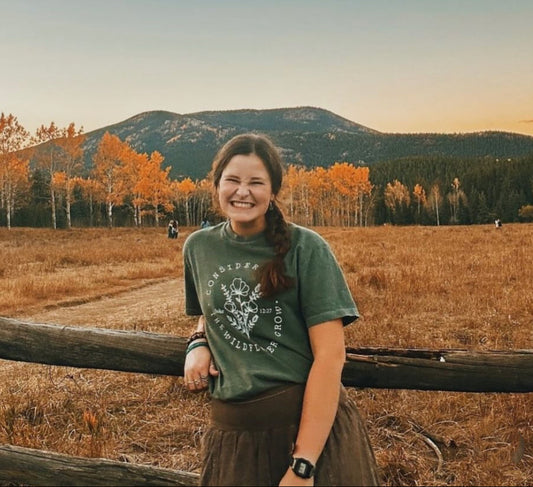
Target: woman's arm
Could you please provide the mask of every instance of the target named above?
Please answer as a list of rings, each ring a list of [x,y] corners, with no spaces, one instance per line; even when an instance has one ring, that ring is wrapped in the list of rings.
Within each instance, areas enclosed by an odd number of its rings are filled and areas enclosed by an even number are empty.
[[[190,345],[198,343],[205,343],[205,346],[197,346],[187,353],[185,358],[184,373],[184,381],[185,385],[190,391],[197,392],[201,391],[207,388],[209,375],[217,376],[218,372],[213,362],[211,353],[205,338],[198,338],[190,343]],[[199,318],[195,332],[205,332],[205,318],[202,314]]]
[[[340,392],[341,376],[345,360],[345,347],[343,326],[341,319],[337,319],[313,326],[309,330],[310,342],[314,358],[307,381],[304,397],[302,414],[299,429],[294,448],[293,456],[304,458],[315,465],[323,449],[332,427],[337,412]],[[313,479],[303,479],[299,477],[289,468],[279,485],[313,485]]]

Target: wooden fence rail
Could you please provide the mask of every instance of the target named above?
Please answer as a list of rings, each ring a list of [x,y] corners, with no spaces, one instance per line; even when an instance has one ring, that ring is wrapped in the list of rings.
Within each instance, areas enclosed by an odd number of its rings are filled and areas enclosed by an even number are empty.
[[[342,377],[343,384],[350,387],[362,387],[474,392],[533,392],[533,350],[471,352],[464,350],[397,349],[392,348],[347,348],[347,358]],[[184,357],[186,339],[181,337],[151,333],[31,323],[0,317],[0,359],[64,366],[179,376],[183,375]]]
[[[464,350],[397,349],[386,348],[347,348],[346,361],[342,376],[343,383],[350,387],[362,387],[475,392],[533,392],[533,350],[471,352]],[[0,317],[0,359],[64,366],[179,376],[183,375],[186,338],[152,333],[32,323]],[[88,459],[0,444],[0,485],[4,482],[39,486],[56,485],[110,485],[123,486],[196,485],[199,477],[190,473],[101,459]]]
[[[44,486],[180,486],[188,486],[198,484],[199,475],[193,473],[102,459],[85,458],[8,445],[0,445],[0,485],[6,481],[11,486],[17,485]]]

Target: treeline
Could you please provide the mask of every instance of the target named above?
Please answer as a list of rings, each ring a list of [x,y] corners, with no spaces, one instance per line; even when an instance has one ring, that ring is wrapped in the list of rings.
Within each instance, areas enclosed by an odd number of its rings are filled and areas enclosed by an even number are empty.
[[[463,158],[443,157],[423,157],[399,159],[376,164],[370,167],[370,176],[373,183],[379,188],[375,212],[376,222],[399,224],[483,224],[499,219],[503,222],[533,221],[533,155],[526,157],[501,158],[491,157]]]
[[[138,153],[125,141],[107,132],[100,138],[89,168],[84,162],[84,133],[73,124],[61,129],[52,122],[48,127],[41,126],[32,137],[12,114],[0,116],[0,226],[15,226],[69,228],[73,226],[159,226],[162,220],[177,219],[182,225],[197,226],[204,217],[217,222],[207,179],[170,178],[170,167],[164,167],[165,158],[158,152]],[[415,224],[434,225],[487,223],[499,218],[504,222],[533,221],[533,156],[518,158],[460,158],[426,157],[399,159],[367,166],[341,162],[325,167],[309,167],[292,164],[288,166],[284,196],[288,217],[293,221],[307,225],[364,226],[388,223],[404,225]]]

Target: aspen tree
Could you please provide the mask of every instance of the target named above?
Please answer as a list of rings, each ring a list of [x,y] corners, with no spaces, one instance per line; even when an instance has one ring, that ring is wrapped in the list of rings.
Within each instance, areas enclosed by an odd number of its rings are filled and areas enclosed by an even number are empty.
[[[38,166],[44,170],[48,178],[50,202],[52,222],[52,227],[57,230],[56,190],[53,183],[54,175],[59,169],[60,163],[61,151],[56,141],[63,136],[63,130],[56,126],[53,120],[48,127],[42,125],[36,130],[35,135],[32,139],[32,143],[40,145],[36,152],[35,157]]]
[[[122,168],[121,172],[123,183],[125,198],[125,202],[131,204],[133,210],[134,220],[134,224],[138,227],[142,226],[143,208],[146,204],[146,200],[143,193],[143,186],[141,182],[143,168],[148,165],[148,156],[146,153],[138,154],[135,150],[128,146],[124,146],[124,150],[122,154]]]
[[[145,164],[140,167],[140,178],[134,189],[141,197],[147,206],[151,206],[154,216],[155,222],[155,226],[159,226],[159,216],[160,218],[159,208],[162,207],[166,213],[174,209],[171,201],[172,195],[170,183],[168,176],[171,168],[169,167],[164,169],[160,168],[165,158],[159,152],[155,151],[146,160]]]
[[[65,195],[65,207],[67,223],[67,228],[72,228],[71,211],[71,206],[73,198],[73,194],[75,185],[75,178],[80,175],[83,165],[83,156],[84,152],[82,146],[86,137],[82,135],[83,127],[77,131],[73,122],[67,128],[63,130],[62,137],[57,140],[57,144],[61,150],[59,162],[59,167],[64,175],[62,187]]]
[[[462,189],[460,189],[460,180],[456,177],[453,181],[451,185],[452,191],[448,193],[447,198],[450,204],[451,212],[450,223],[454,224],[459,223],[459,207],[461,203],[466,203],[466,195]]]
[[[25,146],[28,140],[29,134],[19,122],[17,118],[11,114],[5,116],[3,111],[0,116],[0,207],[5,208],[6,214],[6,222],[7,228],[11,228],[11,222],[17,201],[23,195],[28,183],[29,175],[29,161],[23,158],[19,153]]]
[[[331,193],[331,180],[329,179],[327,171],[321,167],[316,167],[309,171],[307,181],[308,181],[309,195],[308,199],[309,205],[313,210],[313,224],[320,225],[326,225],[326,223],[331,217],[331,207],[328,203]]]
[[[426,207],[429,211],[431,213],[435,216],[437,226],[440,226],[440,207],[442,203],[442,198],[439,186],[438,184],[434,184],[431,188],[429,196],[427,200]]]
[[[357,201],[356,206],[356,219],[355,224],[361,226],[366,225],[366,219],[362,218],[364,213],[368,214],[372,202],[371,197],[374,186],[371,184],[369,176],[370,172],[368,167],[357,167],[355,170],[355,197]],[[368,209],[365,212],[365,203]]]
[[[420,221],[421,208],[426,202],[426,194],[424,188],[418,183],[414,185],[413,194],[416,200],[417,204],[417,223],[421,222]]]
[[[105,197],[103,191],[103,187],[99,182],[89,176],[88,178],[76,178],[76,183],[81,189],[83,197],[87,200],[89,209],[89,225],[93,227],[95,223],[94,218],[94,206],[97,201],[103,201]]]
[[[128,152],[129,146],[121,141],[119,137],[106,132],[101,139],[93,159],[94,163],[93,174],[94,179],[101,185],[102,191],[98,192],[103,196],[103,202],[105,203],[108,222],[108,226],[112,229],[113,223],[113,208],[117,205],[122,204],[126,195],[126,176],[123,161]]]
[[[186,221],[186,225],[189,226],[191,225],[191,207],[190,203],[193,196],[195,192],[197,187],[195,183],[189,178],[186,178],[180,182],[176,185],[178,191],[180,202],[182,202],[184,206],[184,210]]]
[[[408,188],[398,180],[394,180],[393,184],[387,183],[384,193],[385,206],[390,210],[393,223],[405,223],[406,215],[406,211],[409,207],[410,203],[410,194]]]

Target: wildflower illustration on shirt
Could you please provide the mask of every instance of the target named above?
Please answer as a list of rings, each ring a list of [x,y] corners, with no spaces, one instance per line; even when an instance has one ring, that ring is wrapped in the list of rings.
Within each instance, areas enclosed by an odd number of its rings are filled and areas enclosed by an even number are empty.
[[[220,286],[225,297],[224,310],[215,310],[215,313],[221,314],[225,314],[230,324],[237,330],[245,334],[248,339],[250,339],[250,334],[259,318],[257,301],[260,297],[260,284],[257,284],[254,289],[250,293],[250,287],[242,278],[234,278],[229,287],[224,284]]]

